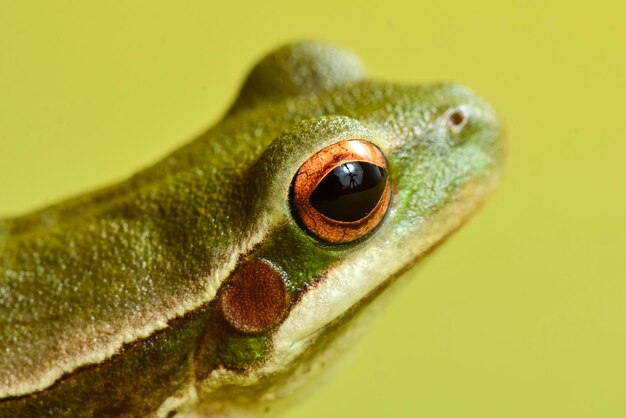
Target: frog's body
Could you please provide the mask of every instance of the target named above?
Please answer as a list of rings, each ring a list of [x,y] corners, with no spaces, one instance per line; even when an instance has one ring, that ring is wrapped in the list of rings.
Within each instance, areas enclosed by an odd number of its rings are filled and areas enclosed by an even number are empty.
[[[302,43],[279,49],[256,66],[231,110],[218,125],[156,164],[124,182],[18,218],[0,221],[0,417],[30,416],[174,416],[223,416],[264,411],[320,370],[357,314],[390,282],[457,227],[474,211],[497,180],[503,154],[499,123],[489,107],[466,88],[453,85],[406,86],[368,81],[354,56],[322,43]],[[293,217],[289,199],[291,181],[301,164],[321,149],[348,138],[360,138],[376,145],[387,159],[393,196],[387,213],[374,232],[351,243],[334,245],[314,239]],[[216,308],[216,295],[237,269],[260,260],[279,272],[286,290],[287,312],[262,331],[246,332],[228,325]],[[462,124],[450,117],[453,111],[464,112]]]

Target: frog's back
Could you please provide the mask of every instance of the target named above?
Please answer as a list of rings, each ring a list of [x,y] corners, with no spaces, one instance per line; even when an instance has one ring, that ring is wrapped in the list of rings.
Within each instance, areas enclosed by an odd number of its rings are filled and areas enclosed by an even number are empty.
[[[237,226],[225,222],[225,218],[242,210],[227,203],[241,201],[233,184],[237,178],[190,167],[164,176],[141,175],[105,190],[70,200],[23,217],[0,222],[0,349],[0,394],[16,396],[46,387],[64,374],[86,364],[96,363],[110,356],[125,344],[164,328],[169,320],[201,306],[212,290],[213,279],[220,275],[215,266],[226,267],[217,260],[229,252],[230,241],[221,237],[238,236]],[[148,170],[166,171],[156,166]]]

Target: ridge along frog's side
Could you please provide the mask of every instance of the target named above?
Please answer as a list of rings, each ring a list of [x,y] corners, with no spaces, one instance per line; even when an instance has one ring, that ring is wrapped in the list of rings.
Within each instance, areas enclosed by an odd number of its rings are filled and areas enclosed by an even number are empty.
[[[247,78],[236,101],[221,122],[191,142],[125,181],[0,223],[0,417],[33,416],[259,416],[280,409],[289,395],[310,382],[345,352],[367,309],[394,280],[455,230],[474,213],[497,182],[502,167],[504,139],[494,110],[467,88],[452,84],[405,85],[370,80],[353,54],[323,42],[302,42],[277,49],[258,63]]]

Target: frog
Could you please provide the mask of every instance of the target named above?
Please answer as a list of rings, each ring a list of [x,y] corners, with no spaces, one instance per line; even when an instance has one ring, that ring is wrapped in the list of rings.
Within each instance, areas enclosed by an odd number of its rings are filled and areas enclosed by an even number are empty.
[[[338,365],[389,298],[389,289],[480,209],[501,178],[506,153],[502,124],[493,108],[469,88],[453,83],[411,84],[372,80],[354,53],[326,41],[298,41],[271,51],[251,69],[236,98],[217,124],[160,160],[122,181],[0,222],[0,417],[227,417],[276,415],[316,387],[321,378]]]

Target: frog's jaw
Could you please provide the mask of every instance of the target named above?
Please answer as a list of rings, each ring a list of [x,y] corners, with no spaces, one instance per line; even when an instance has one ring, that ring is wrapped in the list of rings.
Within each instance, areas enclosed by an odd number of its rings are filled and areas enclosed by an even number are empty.
[[[246,416],[270,409],[280,409],[292,401],[291,395],[301,393],[303,388],[309,389],[337,366],[339,359],[353,347],[354,342],[389,299],[390,292],[386,291],[409,268],[428,254],[464,223],[479,208],[498,181],[499,171],[493,171],[488,175],[467,184],[445,205],[431,216],[416,229],[396,230],[397,234],[386,234],[384,229],[395,227],[391,221],[367,240],[369,256],[362,262],[363,253],[348,255],[343,263],[331,265],[320,282],[306,292],[294,307],[286,320],[276,331],[272,338],[272,349],[264,362],[242,373],[221,368],[214,370],[200,386],[201,409],[211,411],[218,416]],[[394,248],[393,262],[377,248]],[[347,281],[345,277],[358,277],[363,280]]]
[[[390,263],[389,257],[370,256],[367,262],[351,264],[348,260],[340,265],[328,269],[319,283],[304,294],[287,319],[273,336],[272,351],[264,363],[242,374],[223,369],[214,370],[201,387],[202,409],[211,411],[218,416],[252,416],[260,412],[281,410],[298,398],[298,394],[305,395],[342,364],[346,354],[352,351],[355,342],[363,333],[369,324],[387,304],[397,286],[389,286],[403,276],[404,272],[432,251],[474,214],[497,183],[499,173],[495,172],[489,176],[473,182],[461,189],[450,203],[437,212],[417,231],[408,231],[384,238],[384,228],[371,237],[372,246],[384,245],[396,249],[395,263]],[[368,278],[357,282],[347,283],[344,277],[355,277]],[[407,239],[407,235],[416,236],[413,240]],[[353,284],[349,293],[345,290]]]
[[[284,368],[285,363],[294,361],[314,344],[317,339],[326,332],[326,325],[336,321],[345,322],[341,318],[349,312],[369,303],[376,296],[456,230],[461,227],[484,201],[484,197],[495,187],[500,173],[495,173],[488,178],[468,184],[455,196],[454,201],[436,213],[416,230],[399,231],[395,234],[385,234],[384,228],[371,238],[369,256],[355,255],[353,260],[347,259],[338,266],[330,268],[321,282],[303,296],[274,337],[274,360],[265,367],[268,373]],[[394,256],[390,257],[375,248],[394,248]],[[359,280],[346,280],[357,276]]]

